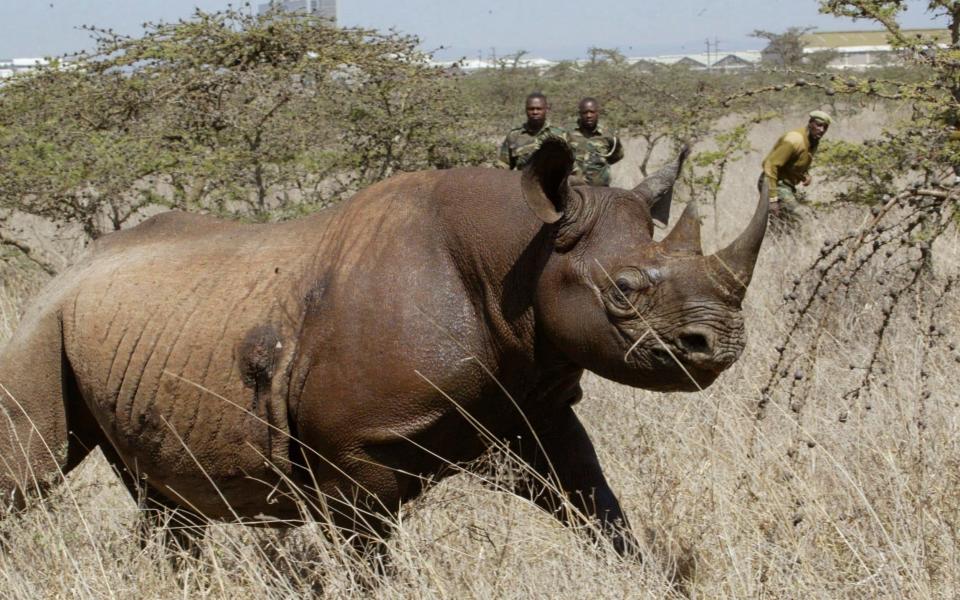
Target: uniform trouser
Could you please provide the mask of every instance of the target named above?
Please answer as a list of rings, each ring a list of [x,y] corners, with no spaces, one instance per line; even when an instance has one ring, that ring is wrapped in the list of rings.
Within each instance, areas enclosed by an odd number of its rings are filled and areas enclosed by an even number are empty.
[[[771,219],[771,226],[775,229],[782,229],[796,223],[799,219],[799,211],[800,203],[797,197],[797,193],[796,186],[784,180],[777,180],[776,195],[779,206],[777,215]],[[766,175],[761,173],[758,183],[758,190],[762,190],[763,181]]]

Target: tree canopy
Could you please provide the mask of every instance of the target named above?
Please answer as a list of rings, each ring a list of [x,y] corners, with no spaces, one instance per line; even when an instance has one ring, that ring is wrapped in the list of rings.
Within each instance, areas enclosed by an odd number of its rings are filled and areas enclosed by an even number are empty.
[[[456,164],[474,158],[468,138],[449,136],[460,116],[453,83],[442,68],[430,65],[413,37],[358,29],[331,27],[325,20],[307,15],[278,13],[256,16],[234,9],[213,13],[196,12],[192,18],[173,23],[146,24],[142,36],[130,37],[91,27],[96,49],[11,80],[0,92],[0,220],[15,209],[61,222],[78,223],[91,239],[120,227],[151,206],[197,210],[258,220],[277,218],[321,207],[395,171]]]

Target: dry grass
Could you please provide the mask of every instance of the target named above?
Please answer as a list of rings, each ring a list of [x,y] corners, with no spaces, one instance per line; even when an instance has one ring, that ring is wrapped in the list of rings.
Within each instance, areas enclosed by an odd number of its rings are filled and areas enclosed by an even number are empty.
[[[852,380],[848,358],[862,352],[861,316],[880,309],[861,297],[832,333],[836,341],[817,346],[817,368],[804,376],[819,392],[798,411],[773,401],[764,420],[755,419],[755,407],[782,331],[781,295],[792,275],[814,258],[822,240],[859,224],[857,214],[838,211],[810,220],[796,236],[767,240],[746,304],[749,342],[743,358],[711,388],[699,394],[653,394],[588,376],[579,412],[594,440],[607,474],[635,528],[648,529],[653,536],[649,557],[668,547],[695,557],[699,568],[690,595],[703,598],[950,598],[960,597],[960,413],[956,391],[960,382],[953,356],[936,356],[924,367],[917,325],[900,314],[893,332],[886,386],[877,386],[865,402],[850,407],[841,395]],[[349,560],[313,526],[281,538],[275,534],[218,524],[204,543],[200,557],[174,570],[157,541],[141,549],[134,536],[136,508],[100,456],[87,461],[50,500],[0,524],[6,547],[0,554],[0,595],[13,598],[60,597],[237,598],[300,597],[322,582],[325,596],[521,598],[657,598],[675,595],[661,576],[655,559],[639,565],[623,562],[604,548],[593,546],[526,503],[502,493],[466,474],[448,479],[405,509],[389,547],[396,572],[384,578]],[[738,165],[721,195],[720,236],[728,240],[753,207],[760,152]],[[877,130],[880,116],[869,112],[839,121],[829,135],[855,139]],[[26,287],[5,282],[0,291],[0,335],[8,334]],[[792,121],[764,123],[750,136],[763,152],[779,132],[796,124]],[[955,244],[937,252],[942,268],[955,269],[960,262]],[[956,323],[960,306],[953,298],[944,306],[943,322]],[[923,400],[917,392],[921,369],[926,369],[932,396]],[[630,183],[629,164],[616,171],[623,183]],[[811,192],[821,197],[830,190],[814,187]],[[278,555],[297,565],[288,569]]]

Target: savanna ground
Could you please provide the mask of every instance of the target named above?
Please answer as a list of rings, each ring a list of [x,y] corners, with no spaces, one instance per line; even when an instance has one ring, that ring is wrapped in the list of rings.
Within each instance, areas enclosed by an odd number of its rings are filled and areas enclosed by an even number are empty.
[[[322,596],[477,598],[658,598],[678,595],[663,576],[659,558],[669,553],[695,561],[697,569],[688,594],[698,598],[954,598],[960,595],[960,417],[956,356],[948,351],[924,359],[923,333],[907,311],[896,312],[883,359],[888,370],[882,384],[854,402],[842,393],[857,385],[856,370],[870,350],[860,331],[881,306],[870,290],[849,298],[826,341],[816,346],[815,370],[787,375],[800,378],[816,392],[800,407],[775,398],[758,420],[757,403],[785,331],[788,312],[783,297],[795,275],[815,259],[824,241],[863,224],[863,211],[823,208],[808,216],[795,234],[766,239],[745,305],[749,342],[743,357],[708,390],[693,394],[659,394],[630,389],[588,374],[579,413],[593,438],[605,470],[635,528],[646,533],[648,560],[641,565],[622,561],[603,545],[592,545],[525,502],[496,491],[496,475],[486,482],[467,474],[451,477],[405,509],[389,546],[394,573],[382,578],[349,559],[313,525],[286,536],[225,525],[213,526],[197,559],[184,555],[175,570],[158,538],[142,547],[135,535],[138,509],[99,454],[87,460],[49,499],[0,524],[0,596],[8,598],[299,598],[322,585]],[[716,230],[709,209],[705,213],[705,247],[709,252],[734,236],[754,208],[760,159],[779,134],[804,122],[801,113],[755,125],[749,137],[754,150],[730,168],[719,198]],[[0,285],[0,341],[8,337],[38,280],[7,270]],[[827,136],[856,142],[877,134],[891,114],[865,110],[842,115]],[[628,159],[614,170],[615,183],[628,187],[639,179],[634,161],[640,142],[627,141]],[[960,262],[956,240],[941,238],[936,256],[942,267]],[[958,301],[948,296],[940,314],[943,326],[957,323]],[[830,201],[832,187],[815,183],[810,189],[812,199]],[[927,398],[918,392],[922,376],[932,393]]]

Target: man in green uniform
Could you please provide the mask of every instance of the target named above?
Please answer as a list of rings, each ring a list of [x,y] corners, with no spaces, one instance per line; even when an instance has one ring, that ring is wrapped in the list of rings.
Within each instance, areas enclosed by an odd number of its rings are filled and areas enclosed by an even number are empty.
[[[810,113],[808,123],[806,127],[788,132],[781,136],[763,162],[763,172],[760,183],[766,178],[769,191],[771,216],[778,221],[787,221],[795,218],[798,205],[797,194],[797,185],[802,184],[807,187],[812,181],[809,171],[821,138],[826,132],[831,122],[831,118],[827,113],[818,110]]]
[[[533,92],[527,96],[525,104],[526,115],[527,119],[525,123],[510,130],[500,148],[499,157],[500,162],[509,169],[522,169],[530,159],[533,154],[547,137],[558,137],[568,141],[567,132],[562,128],[551,126],[547,118],[549,108],[546,97],[541,92]]]
[[[576,129],[570,132],[569,139],[575,154],[575,162],[572,183],[584,183],[594,186],[610,186],[610,166],[621,160],[624,156],[623,147],[619,139],[614,133],[605,131],[599,124],[600,104],[595,98],[587,97],[581,100],[578,106],[578,120]]]

